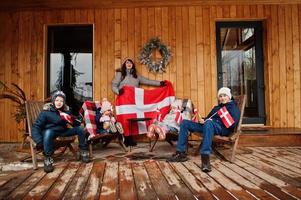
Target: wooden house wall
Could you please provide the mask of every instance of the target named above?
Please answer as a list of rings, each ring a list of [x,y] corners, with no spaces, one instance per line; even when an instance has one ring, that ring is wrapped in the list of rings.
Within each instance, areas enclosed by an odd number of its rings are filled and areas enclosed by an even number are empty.
[[[151,79],[161,80],[166,79],[171,81],[174,85],[177,97],[186,98],[191,98],[197,106],[200,113],[204,115],[216,104],[217,78],[215,21],[248,20],[262,20],[264,24],[264,70],[267,125],[278,127],[301,127],[300,86],[301,69],[301,4],[279,5],[217,5],[181,6],[124,8],[86,9],[46,10],[35,10],[0,12],[0,80],[9,84],[16,83],[26,92],[28,99],[45,99],[45,78],[46,74],[45,65],[45,31],[47,25],[60,24],[94,24],[94,69],[93,73],[94,87],[93,93],[95,101],[107,96],[112,101],[114,96],[111,90],[111,81],[114,76],[114,70],[119,67],[124,57],[133,57],[136,61],[140,50],[151,37],[159,36],[165,44],[170,47],[173,55],[171,62],[167,67],[167,73],[161,74],[155,74],[149,73],[145,66],[136,63],[140,74]],[[0,141],[21,141],[21,135],[17,129],[23,126],[17,126],[11,115],[15,109],[12,103],[6,100],[0,100]]]

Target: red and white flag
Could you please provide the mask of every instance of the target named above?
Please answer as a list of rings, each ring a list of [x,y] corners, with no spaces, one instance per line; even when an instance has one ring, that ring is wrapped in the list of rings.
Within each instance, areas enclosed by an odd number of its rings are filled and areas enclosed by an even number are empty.
[[[59,112],[61,119],[66,121],[70,124],[73,125],[73,120],[72,116],[66,113],[59,110]]]
[[[193,116],[191,120],[195,122],[198,122],[198,111],[195,107],[193,111]]]
[[[217,113],[221,119],[223,123],[226,127],[227,128],[229,128],[233,123],[234,125],[234,121],[232,117],[225,106],[222,107],[222,108],[217,111]]]
[[[123,86],[124,92],[122,95],[117,96],[116,101],[116,113],[117,119],[122,125],[124,129],[124,134],[125,136],[142,134],[147,132],[147,126],[151,124],[154,120],[146,121],[141,121],[137,123],[133,123],[130,131],[129,123],[128,119],[145,118],[157,119],[157,114],[156,110],[159,109],[161,114],[162,120],[169,111],[171,103],[174,101],[175,97],[173,88],[170,82],[166,81],[166,86],[153,89],[149,90],[127,86]]]
[[[180,124],[181,123],[183,119],[181,114],[181,110],[179,109],[176,110],[176,115],[175,120],[177,124]]]
[[[157,121],[161,122],[162,120],[162,113],[161,113],[159,108],[156,109],[157,115],[157,119],[156,117]]]

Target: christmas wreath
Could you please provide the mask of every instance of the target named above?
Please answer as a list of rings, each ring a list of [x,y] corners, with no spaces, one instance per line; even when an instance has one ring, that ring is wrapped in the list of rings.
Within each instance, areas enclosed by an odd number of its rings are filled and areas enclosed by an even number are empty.
[[[166,72],[166,67],[169,62],[170,62],[171,58],[171,53],[169,49],[162,43],[161,43],[160,39],[156,37],[157,38],[151,38],[147,44],[141,49],[139,57],[140,63],[148,66],[149,71],[156,72]],[[161,54],[162,58],[158,61],[153,60],[152,55],[153,50],[156,50],[157,48],[160,54]]]

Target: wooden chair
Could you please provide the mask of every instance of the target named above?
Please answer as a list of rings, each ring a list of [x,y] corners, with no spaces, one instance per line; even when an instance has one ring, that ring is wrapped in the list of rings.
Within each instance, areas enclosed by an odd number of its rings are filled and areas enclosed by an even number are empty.
[[[37,157],[38,153],[42,152],[42,150],[36,148],[36,144],[32,138],[32,127],[33,123],[34,123],[39,115],[39,114],[43,109],[45,102],[41,101],[27,101],[25,102],[26,112],[26,118],[29,132],[27,138],[30,142],[30,147],[33,166],[34,169],[37,169]],[[54,144],[54,149],[56,150],[60,150],[58,154],[57,152],[56,155],[60,155],[64,153],[65,152],[67,148],[72,152],[76,159],[77,159],[77,154],[75,150],[70,143],[74,142],[75,138],[76,137],[59,137],[55,139]]]
[[[237,103],[238,107],[240,110],[240,118],[238,123],[234,131],[231,135],[227,136],[225,136],[215,135],[213,139],[213,150],[219,155],[231,162],[234,162],[238,143],[241,130],[242,121],[244,113],[245,106],[246,100],[246,95],[239,95],[241,96],[237,96],[234,98]],[[224,155],[228,153],[227,152],[221,153],[220,149],[218,148],[222,148],[222,150],[229,150],[230,148],[230,155]],[[194,155],[198,155],[200,151],[202,143],[201,143],[197,149]]]
[[[90,157],[93,157],[93,145],[96,144],[101,143],[102,145],[102,147],[106,147],[110,142],[117,139],[119,144],[125,152],[127,152],[126,148],[123,142],[124,139],[123,135],[118,132],[114,133],[109,133],[99,134],[90,140],[88,141],[89,151]]]
[[[99,109],[100,103],[96,101],[85,101],[82,106],[82,107],[79,112],[83,119],[84,127],[85,125],[86,129],[87,136],[89,135],[91,131],[96,133],[96,121],[95,123],[96,110]],[[89,151],[90,157],[93,157],[93,145],[96,144],[101,143],[102,147],[106,147],[110,142],[117,139],[119,144],[123,149],[125,152],[127,151],[123,142],[124,140],[123,134],[122,134],[118,132],[112,134],[110,133],[98,134],[94,137],[92,138],[88,141]]]

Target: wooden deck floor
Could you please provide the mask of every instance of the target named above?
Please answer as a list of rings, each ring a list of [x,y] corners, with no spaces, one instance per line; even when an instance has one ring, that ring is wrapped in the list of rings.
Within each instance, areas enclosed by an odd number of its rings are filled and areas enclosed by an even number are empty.
[[[34,171],[30,170],[19,172],[6,176],[0,178],[0,199],[128,199],[132,200],[137,199],[217,199],[223,200],[228,199],[282,199],[286,200],[301,199],[301,147],[254,147],[246,149],[249,151],[241,151],[236,157],[236,161],[232,164],[215,157],[212,162],[213,166],[213,171],[207,174],[200,171],[200,162],[199,158],[192,158],[188,161],[183,163],[167,163],[162,158],[154,159],[139,159],[139,156],[131,160],[120,159],[96,160],[87,164],[83,164],[79,162],[56,163],[54,173],[45,174],[42,169]]]

